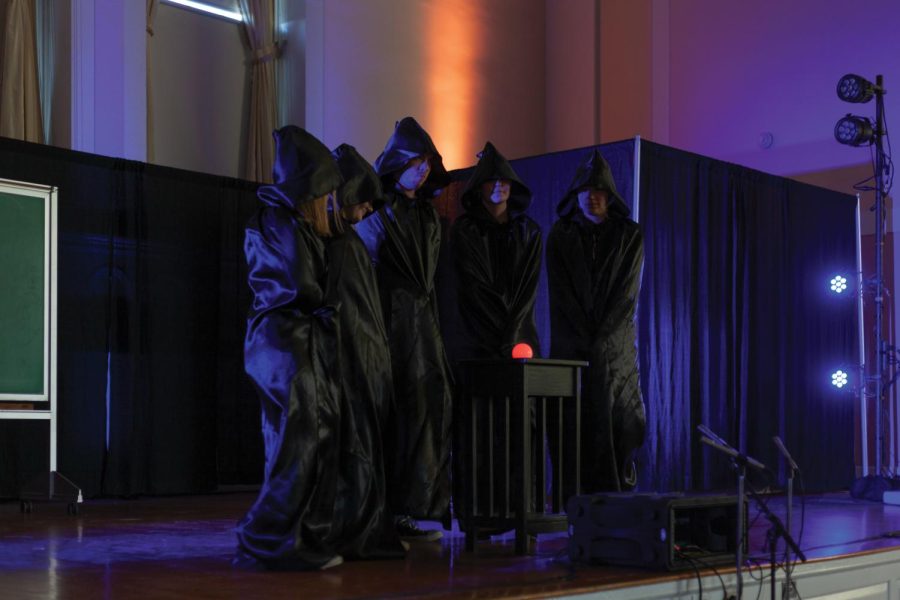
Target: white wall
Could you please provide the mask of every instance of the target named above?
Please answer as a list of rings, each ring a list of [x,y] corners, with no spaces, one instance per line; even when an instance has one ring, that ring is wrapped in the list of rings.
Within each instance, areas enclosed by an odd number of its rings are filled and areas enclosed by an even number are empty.
[[[417,118],[433,138],[449,169],[475,163],[475,154],[489,138],[510,158],[544,152],[545,88],[544,47],[544,0],[307,0],[306,126],[331,148],[343,142],[354,144],[365,157],[374,162],[392,131],[395,121],[409,114]]]
[[[243,131],[245,127],[245,96],[248,92],[246,59],[240,24],[161,3],[157,12],[151,44],[151,77],[155,163],[218,175],[238,177],[244,150]]]

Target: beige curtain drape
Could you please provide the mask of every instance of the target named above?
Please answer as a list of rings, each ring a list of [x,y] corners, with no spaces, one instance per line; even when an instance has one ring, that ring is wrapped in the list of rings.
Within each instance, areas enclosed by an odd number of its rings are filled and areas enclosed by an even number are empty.
[[[36,142],[43,142],[43,134],[37,65],[35,0],[0,0],[0,9],[3,13],[2,32],[2,54],[0,54],[0,136]]]
[[[240,0],[239,4],[252,56],[250,70],[251,89],[246,150],[246,159],[243,177],[251,181],[270,182],[274,158],[274,144],[272,133],[277,123],[275,63],[280,53],[280,48],[276,41],[275,30],[275,11],[274,0]]]
[[[151,42],[154,35],[153,25],[158,4],[158,0],[147,0],[147,6],[146,29],[147,34],[146,45],[146,162],[153,162],[155,153],[154,140],[153,119],[152,90],[151,83],[152,79],[151,75],[152,71],[151,66]]]

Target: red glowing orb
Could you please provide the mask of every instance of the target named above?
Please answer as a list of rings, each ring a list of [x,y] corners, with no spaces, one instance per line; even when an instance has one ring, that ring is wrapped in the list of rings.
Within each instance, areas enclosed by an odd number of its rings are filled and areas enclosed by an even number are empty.
[[[518,343],[513,347],[512,352],[512,358],[517,359],[527,359],[533,357],[533,351],[530,345],[526,343]]]

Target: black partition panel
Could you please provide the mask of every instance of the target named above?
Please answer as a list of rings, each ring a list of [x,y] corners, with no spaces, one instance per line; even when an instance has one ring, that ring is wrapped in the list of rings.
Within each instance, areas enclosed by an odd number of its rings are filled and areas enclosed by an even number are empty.
[[[704,423],[782,476],[770,483],[784,484],[784,467],[771,438],[780,435],[801,466],[808,489],[845,489],[854,477],[854,385],[840,390],[831,385],[830,373],[838,367],[855,374],[859,351],[856,281],[856,197],[651,143],[642,141],[640,217],[646,240],[646,260],[638,319],[641,374],[649,420],[648,439],[642,454],[641,487],[668,489],[710,489],[733,485],[734,478],[724,457],[700,444],[695,425]],[[829,279],[840,272],[851,280],[850,291],[840,297],[830,292]]]
[[[58,334],[58,470],[83,488],[86,496],[208,492],[220,484],[258,482],[263,474],[258,401],[242,369],[242,345],[249,294],[242,251],[242,228],[256,206],[255,184],[0,138],[0,178],[57,186],[59,207]],[[0,496],[14,496],[26,478],[46,467],[46,427],[5,422],[0,443]]]

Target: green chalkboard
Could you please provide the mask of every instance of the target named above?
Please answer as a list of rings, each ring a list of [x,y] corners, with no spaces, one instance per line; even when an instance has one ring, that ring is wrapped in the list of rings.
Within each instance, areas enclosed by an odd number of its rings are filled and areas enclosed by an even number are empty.
[[[8,191],[0,190],[0,396],[13,395],[45,395],[45,342],[47,330],[46,249],[47,234],[45,216],[50,207],[46,197]]]

